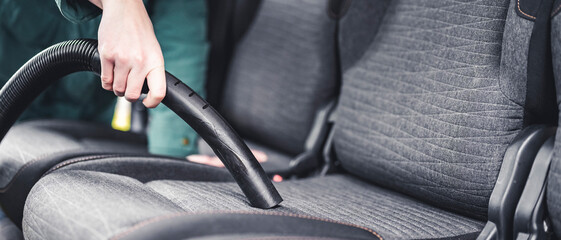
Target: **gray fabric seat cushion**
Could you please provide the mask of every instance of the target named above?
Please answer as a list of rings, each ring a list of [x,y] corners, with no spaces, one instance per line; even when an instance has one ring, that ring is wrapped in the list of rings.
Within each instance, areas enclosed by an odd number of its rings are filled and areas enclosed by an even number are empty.
[[[295,181],[274,183],[285,200],[280,207],[269,210],[260,210],[251,208],[238,186],[232,182],[161,180],[142,182],[134,178],[111,173],[86,170],[75,167],[72,169],[64,168],[47,175],[36,184],[27,199],[24,213],[23,228],[26,239],[105,239],[128,230],[139,222],[182,212],[248,211],[305,215],[354,224],[371,229],[379,234],[385,239],[439,238],[459,236],[475,236],[483,228],[483,223],[421,203],[409,197],[367,183],[352,177],[339,175]],[[183,167],[199,166],[185,162]]]
[[[261,164],[264,170],[269,173],[282,173],[287,172],[290,168],[290,161],[294,158],[288,154],[280,152],[269,147],[253,142],[254,141],[244,140],[250,149],[257,150],[264,152],[267,156],[267,161],[262,163]],[[216,156],[211,147],[203,140],[199,138],[198,145],[200,154],[203,154],[212,156]]]
[[[2,141],[0,145],[0,188],[5,187],[23,166],[29,163],[50,155],[73,151],[78,151],[97,150],[102,149],[106,152],[124,152],[147,153],[145,137],[135,134],[117,131],[105,126],[91,123],[66,120],[40,120],[26,122],[13,126]]]

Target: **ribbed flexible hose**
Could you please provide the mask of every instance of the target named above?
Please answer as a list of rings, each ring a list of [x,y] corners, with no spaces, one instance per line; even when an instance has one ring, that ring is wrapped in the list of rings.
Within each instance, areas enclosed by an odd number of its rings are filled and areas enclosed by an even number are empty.
[[[96,71],[91,65],[96,51],[97,45],[95,40],[74,40],[55,45],[41,52],[30,60],[13,75],[0,91],[0,137],[4,137],[6,133],[21,114],[38,95],[55,81],[68,74],[81,71]]]
[[[270,208],[279,204],[282,199],[268,177],[247,146],[222,117],[203,99],[185,84],[166,71],[166,96],[162,102],[183,119],[210,145],[232,175],[248,199],[252,206],[260,208]],[[64,76],[74,72],[89,71],[100,74],[100,63],[96,40],[80,39],[63,42],[50,47],[33,57],[13,75],[0,91],[0,139],[3,139],[6,133],[22,113],[38,95],[54,82]]]

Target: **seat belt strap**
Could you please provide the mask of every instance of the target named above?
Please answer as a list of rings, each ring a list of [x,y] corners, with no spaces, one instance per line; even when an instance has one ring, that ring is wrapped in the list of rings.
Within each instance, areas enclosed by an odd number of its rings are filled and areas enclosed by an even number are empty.
[[[527,63],[527,82],[524,119],[524,125],[527,126],[534,124],[544,124],[557,125],[558,111],[556,99],[555,83],[553,73],[551,42],[551,15],[553,4],[553,0],[541,0],[530,39]]]

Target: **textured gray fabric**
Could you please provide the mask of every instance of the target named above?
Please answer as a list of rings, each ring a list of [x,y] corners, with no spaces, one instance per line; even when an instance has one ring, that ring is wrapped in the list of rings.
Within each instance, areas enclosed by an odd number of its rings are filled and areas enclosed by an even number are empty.
[[[246,143],[250,149],[257,150],[264,152],[267,156],[267,161],[262,163],[261,164],[264,170],[269,173],[277,173],[281,172],[288,171],[290,167],[290,161],[295,157],[291,157],[290,155],[279,152],[273,149],[251,141],[247,140],[246,139]],[[203,139],[199,139],[198,143],[199,153],[212,156],[216,156],[212,149]]]
[[[369,47],[377,32],[390,0],[361,1],[350,1],[350,5],[344,17],[340,20],[338,37],[339,41],[340,62],[342,70],[345,71],[356,63],[363,55]]]
[[[336,74],[334,48],[335,20],[329,18],[327,12],[327,1],[307,0],[268,0],[262,2],[253,24],[238,45],[230,67],[229,77],[226,82],[221,111],[238,132],[244,137],[262,143],[289,154],[297,154],[303,151],[305,141],[317,109],[335,94],[335,80]]]
[[[280,193],[286,200],[274,211],[307,215],[356,224],[372,229],[383,235],[387,239],[406,238],[434,238],[454,236],[480,231],[482,227],[481,222],[476,221],[432,207],[405,196],[367,183],[351,177],[340,175],[326,177],[284,182],[275,184]],[[155,181],[146,184],[153,189],[188,211],[241,210],[256,211],[249,206],[245,197],[234,183],[195,183],[176,181]]]
[[[147,152],[145,145],[145,139],[138,135],[117,131],[101,125],[67,120],[41,120],[21,123],[11,128],[0,145],[0,188],[5,187],[14,176],[25,164],[46,156],[67,151],[99,149],[104,149],[108,152],[115,151],[123,152],[127,151],[134,152]]]
[[[508,12],[503,39],[502,54],[500,69],[500,74],[499,83],[502,90],[507,97],[519,105],[523,106],[525,101],[526,93],[527,67],[527,60],[528,56],[529,42],[533,26],[533,21],[530,21],[519,16],[515,13],[517,1],[511,1]]]
[[[4,214],[0,209],[0,240],[23,240],[23,234],[21,230],[8,218],[4,215]]]
[[[553,224],[553,228],[557,236],[561,238],[561,128],[558,128],[555,141],[553,157],[549,172],[548,179],[546,196],[547,198],[547,208]],[[552,20],[552,35],[553,66],[557,92],[557,98],[558,104],[561,100],[561,19],[560,15],[556,15]]]
[[[351,177],[335,176],[279,183],[275,185],[285,200],[280,207],[269,210],[259,210],[249,207],[245,198],[235,183],[193,182],[164,180],[148,182],[144,185],[131,178],[104,173],[75,170],[61,170],[48,175],[38,182],[28,197],[24,214],[23,228],[26,239],[104,239],[119,233],[139,221],[176,212],[225,211],[229,210],[240,211],[275,212],[307,215],[355,224],[370,228],[382,235],[385,239],[434,238],[456,236],[480,231],[484,223],[473,220],[420,203],[410,198],[369,184]]]
[[[488,200],[495,183],[505,150],[522,127],[523,108],[505,96],[499,84],[502,39],[509,1],[400,0],[391,2],[372,45],[357,64],[344,73],[342,93],[335,128],[334,143],[337,156],[346,170],[383,186],[391,188],[447,209],[484,219],[487,213]]]
[[[68,174],[68,172],[56,172],[42,179],[32,190],[26,202],[22,226],[25,238],[29,240],[38,239],[105,239],[117,232],[122,231],[136,222],[149,218],[180,211],[180,207],[132,178],[128,178],[110,174],[100,174],[93,172],[77,172],[80,174]],[[57,176],[66,176],[73,175],[72,179],[57,178]],[[71,189],[75,193],[66,192]]]

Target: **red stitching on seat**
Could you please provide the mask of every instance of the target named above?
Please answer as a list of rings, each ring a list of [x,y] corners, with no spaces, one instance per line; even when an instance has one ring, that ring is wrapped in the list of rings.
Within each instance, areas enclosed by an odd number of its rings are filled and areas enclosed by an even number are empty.
[[[0,193],[3,193],[7,191],[13,184],[16,180],[23,172],[26,168],[42,160],[44,160],[44,158],[53,156],[61,154],[68,153],[78,150],[80,149],[78,148],[72,148],[74,149],[63,150],[51,153],[45,153],[40,155],[36,157],[32,160],[24,164],[12,178],[8,184],[3,188],[0,189]]]
[[[268,237],[258,237],[244,238],[244,240],[285,240],[283,239],[290,240],[340,240],[341,238],[321,237],[311,237],[293,236],[272,236]]]
[[[83,162],[93,160],[108,158],[119,157],[123,155],[124,154],[104,154],[106,155],[100,154],[95,154],[93,155],[87,155],[82,157],[78,157],[72,160],[68,161],[69,160],[60,163],[56,165],[50,169],[45,173],[45,175],[64,167],[75,163]]]
[[[552,17],[556,15],[561,9],[561,3],[553,12],[551,15]]]
[[[191,215],[214,214],[229,214],[227,213],[236,214],[257,214],[275,216],[284,216],[315,220],[320,221],[339,224],[357,228],[367,231],[376,236],[380,240],[384,239],[376,232],[368,228],[354,224],[346,223],[328,219],[324,219],[316,217],[289,213],[267,212],[260,212],[238,211],[213,211],[211,212],[206,212],[190,213],[184,212],[163,216],[157,217],[147,220],[141,222],[136,224],[127,230],[111,238],[111,240],[118,240],[143,227],[150,224],[161,221],[177,217]]]

